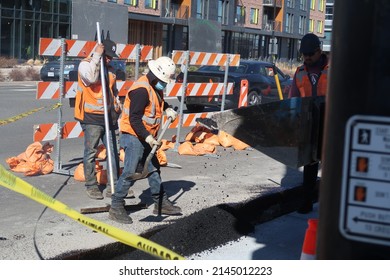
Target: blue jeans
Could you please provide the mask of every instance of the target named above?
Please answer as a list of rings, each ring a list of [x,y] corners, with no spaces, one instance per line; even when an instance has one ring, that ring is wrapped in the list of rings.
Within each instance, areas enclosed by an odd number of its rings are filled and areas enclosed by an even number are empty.
[[[97,149],[100,139],[107,148],[105,131],[105,127],[101,125],[87,124],[81,124],[84,134],[84,155],[83,159],[85,180],[86,178],[85,186],[88,188],[93,187],[98,185],[96,174],[96,170],[95,165]],[[115,130],[110,130],[111,153],[113,178],[115,184],[118,178],[119,166],[119,158],[117,144],[116,139]],[[110,186],[110,175],[111,169],[108,165],[108,182],[107,186]],[[108,163],[108,157],[107,160]]]
[[[124,149],[125,153],[124,167],[121,175],[118,180],[115,190],[115,192],[112,196],[112,200],[111,207],[119,207],[124,205],[124,199],[126,196],[130,187],[134,185],[135,181],[129,180],[127,178],[135,173],[139,163],[143,164],[147,156],[151,152],[151,147],[145,141],[141,141],[136,137],[130,134],[122,134],[120,138],[120,146]],[[160,173],[160,166],[157,157],[154,155],[148,166],[148,171],[152,173],[147,177],[150,189],[151,195],[156,195],[157,197],[160,193],[161,180]]]

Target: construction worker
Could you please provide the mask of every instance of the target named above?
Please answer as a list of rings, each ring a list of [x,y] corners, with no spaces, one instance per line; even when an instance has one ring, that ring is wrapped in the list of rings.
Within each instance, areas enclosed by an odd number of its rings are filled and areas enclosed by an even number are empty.
[[[102,191],[99,188],[96,176],[96,171],[95,164],[97,148],[101,139],[107,148],[106,137],[106,132],[104,115],[103,92],[101,82],[100,67],[101,59],[103,59],[106,71],[107,107],[110,127],[108,131],[110,138],[112,165],[108,167],[108,172],[112,172],[114,181],[117,182],[119,167],[119,160],[115,130],[118,129],[118,120],[121,109],[117,98],[116,79],[115,74],[109,71],[108,66],[113,57],[118,57],[116,53],[116,43],[110,40],[103,40],[103,43],[97,45],[91,57],[89,57],[80,62],[78,70],[78,89],[76,94],[74,116],[76,120],[80,121],[84,134],[84,154],[83,159],[86,191],[88,196],[92,199],[103,199]],[[107,189],[111,190],[110,183],[108,180]]]
[[[174,78],[176,67],[174,62],[168,57],[163,56],[155,60],[150,60],[148,63],[149,72],[141,77],[133,84],[125,98],[120,124],[121,135],[120,140],[120,146],[125,150],[124,168],[116,186],[115,192],[112,196],[111,206],[109,212],[109,218],[120,223],[128,224],[132,223],[132,218],[126,213],[124,199],[129,189],[135,182],[128,178],[136,172],[138,164],[143,164],[147,156],[154,145],[160,145],[156,139],[161,123],[163,112],[164,110],[168,118],[175,120],[177,116],[177,112],[168,106],[164,100],[163,91],[167,84]],[[155,155],[149,163],[148,170],[152,173],[147,177],[150,188],[151,195],[154,201],[154,208],[153,213],[157,215],[161,209],[161,214],[170,215],[174,215],[181,214],[181,209],[168,200],[167,196],[163,189],[160,174],[160,165]]]
[[[305,63],[297,68],[294,76],[292,86],[289,93],[289,98],[296,97],[311,97],[324,96],[327,91],[327,75],[329,66],[327,56],[322,52],[320,39],[313,33],[307,33],[301,40],[300,51]],[[313,208],[313,201],[314,197],[319,165],[319,162],[314,162],[304,167],[303,176],[303,204],[297,211],[302,214],[311,212]]]

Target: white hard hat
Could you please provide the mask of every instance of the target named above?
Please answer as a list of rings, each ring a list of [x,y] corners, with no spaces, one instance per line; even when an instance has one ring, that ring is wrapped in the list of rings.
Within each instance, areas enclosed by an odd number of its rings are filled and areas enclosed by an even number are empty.
[[[151,72],[160,80],[166,83],[172,82],[170,81],[173,80],[175,76],[176,66],[174,62],[171,58],[164,56],[162,56],[155,60],[151,60],[148,62],[148,66]]]

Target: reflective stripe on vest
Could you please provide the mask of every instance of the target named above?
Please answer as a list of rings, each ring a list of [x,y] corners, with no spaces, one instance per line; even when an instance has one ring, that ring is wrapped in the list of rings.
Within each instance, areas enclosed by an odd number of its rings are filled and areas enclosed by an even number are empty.
[[[313,91],[313,86],[309,78],[309,76],[305,66],[301,66],[297,68],[296,73],[296,84],[299,91],[301,97],[309,97],[313,96],[313,92],[315,96],[323,96],[326,94],[327,86],[328,69],[329,67],[327,64],[320,73],[320,76],[315,87]]]

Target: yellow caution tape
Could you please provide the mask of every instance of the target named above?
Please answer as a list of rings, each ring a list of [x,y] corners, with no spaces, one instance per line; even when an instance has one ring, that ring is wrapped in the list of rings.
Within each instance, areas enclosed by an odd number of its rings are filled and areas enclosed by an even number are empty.
[[[43,109],[46,107],[41,107],[23,113],[12,117],[7,119],[1,120],[0,121],[0,126],[3,125],[14,122],[18,120],[28,116]]]
[[[55,104],[50,107],[47,111],[48,112],[56,109],[62,106],[62,103],[59,103],[59,102]]]
[[[45,106],[43,107],[37,108],[12,117],[7,119],[0,120],[0,126],[3,125],[5,125],[16,121],[28,116],[45,108],[47,108],[47,106]],[[62,106],[63,104],[58,102],[58,103],[55,104],[49,107],[46,111],[47,112],[54,110]]]
[[[130,233],[107,224],[90,218],[83,215],[59,201],[51,197],[45,193],[35,188],[31,185],[9,172],[0,164],[0,184],[9,189],[24,195],[58,212],[63,214],[84,225],[91,228],[96,231],[102,233],[123,243],[162,259],[173,260],[184,260],[184,258],[176,253],[158,244],[134,234]]]

